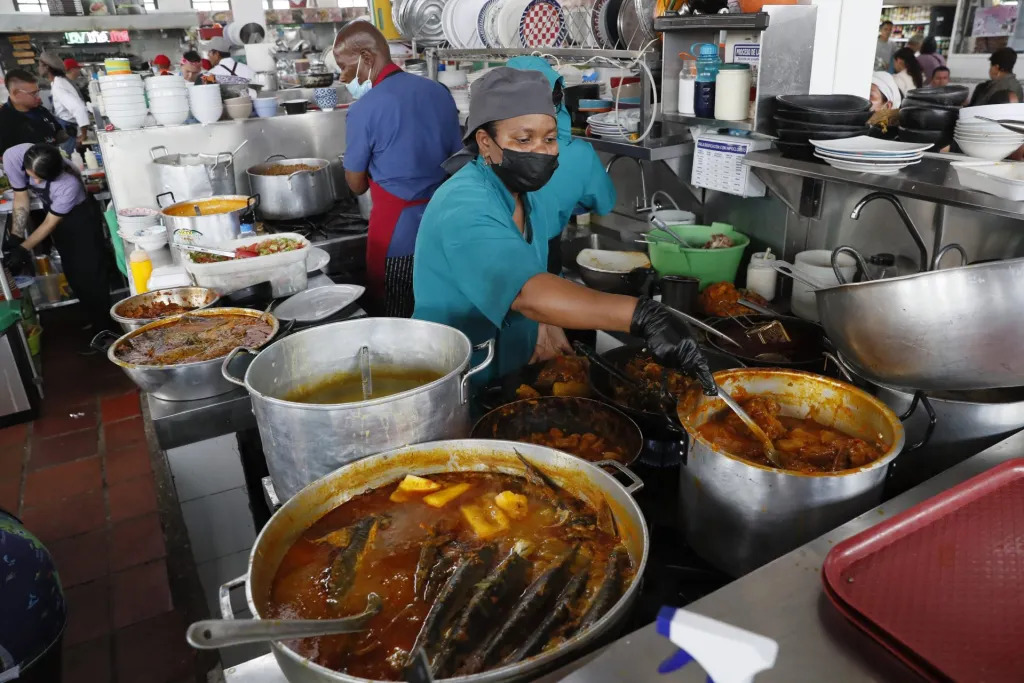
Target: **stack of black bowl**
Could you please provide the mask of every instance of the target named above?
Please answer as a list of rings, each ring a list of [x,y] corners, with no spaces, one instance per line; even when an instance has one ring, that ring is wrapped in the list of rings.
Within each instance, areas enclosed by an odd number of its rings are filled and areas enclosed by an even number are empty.
[[[903,101],[899,116],[900,123],[897,136],[900,141],[916,143],[932,143],[932,151],[942,150],[953,141],[954,132],[960,109],[967,98],[969,92],[967,86],[952,85],[939,87],[925,87],[911,90]]]
[[[814,148],[808,140],[832,140],[854,137],[868,133],[867,122],[871,115],[870,102],[866,99],[852,95],[832,94],[828,95],[782,95],[776,97],[776,113],[774,117],[778,139],[775,143],[784,157],[812,161],[820,161],[814,154]]]

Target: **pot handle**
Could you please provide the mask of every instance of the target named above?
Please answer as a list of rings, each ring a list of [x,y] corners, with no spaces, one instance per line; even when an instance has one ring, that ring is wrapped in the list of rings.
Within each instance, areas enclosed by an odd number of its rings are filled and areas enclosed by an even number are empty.
[[[239,353],[244,352],[255,356],[257,352],[251,348],[239,346],[234,349],[227,355],[222,363],[222,376],[228,381],[241,387],[245,387],[245,380],[240,380],[231,374],[229,369],[232,361]]]
[[[175,198],[172,191],[168,191],[156,195],[155,199],[157,204],[158,208],[164,208],[160,203],[161,197],[165,196],[170,195],[171,199],[171,204],[175,204],[176,202]]]
[[[265,163],[269,162],[272,159],[279,157],[283,159],[284,159],[288,158],[283,154],[274,154],[267,157],[264,162]]]
[[[246,209],[254,209],[260,206],[260,193],[255,193],[248,197],[247,200]]]
[[[928,425],[921,440],[905,448],[901,453],[909,453],[922,448],[929,443],[936,426],[937,420],[936,414],[924,391],[919,390],[915,392],[909,408],[905,413],[899,416],[902,423],[908,420],[915,412],[919,404],[922,405],[928,417]]]
[[[117,334],[110,330],[102,330],[91,339],[90,346],[95,349],[102,352],[106,352],[113,343],[115,341],[120,338]]]
[[[615,460],[604,460],[593,463],[599,467],[614,469],[617,473],[622,475],[630,481],[629,485],[625,487],[628,494],[632,494],[640,490],[644,487],[644,482],[633,472],[621,463]]]
[[[151,156],[151,159],[155,161],[159,156],[165,156],[169,154],[165,146],[159,145],[151,148],[150,152]],[[160,149],[163,153],[159,154],[156,152]]]
[[[472,376],[484,370],[490,365],[494,358],[495,340],[492,338],[484,342],[472,347],[474,351],[486,350],[486,356],[482,362],[478,365],[471,367],[462,378],[460,394],[461,405],[465,405],[469,400],[469,381]]]
[[[219,588],[219,602],[221,617],[226,620],[234,620],[234,614],[231,602],[230,595],[232,590],[244,586],[248,575],[244,574],[223,584]]]

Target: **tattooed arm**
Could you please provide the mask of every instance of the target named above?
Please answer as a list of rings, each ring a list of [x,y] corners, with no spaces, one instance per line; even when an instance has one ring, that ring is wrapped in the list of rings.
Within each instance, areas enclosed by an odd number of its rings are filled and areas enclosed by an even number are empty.
[[[28,231],[30,224],[30,196],[28,191],[16,191],[14,197],[12,219],[12,234],[23,239],[27,237]]]

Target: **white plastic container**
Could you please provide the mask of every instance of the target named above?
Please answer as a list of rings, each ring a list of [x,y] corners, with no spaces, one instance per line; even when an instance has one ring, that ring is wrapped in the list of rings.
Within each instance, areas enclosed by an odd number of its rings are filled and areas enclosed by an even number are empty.
[[[694,116],[694,100],[696,77],[696,60],[692,59],[684,59],[679,73],[678,96],[678,114],[689,116]]]
[[[715,94],[715,119],[730,121],[742,121],[748,119],[749,111],[751,80],[751,72],[748,64],[722,64],[716,77]]]
[[[840,284],[831,266],[832,250],[810,250],[798,253],[795,258],[793,268],[807,274],[810,280],[831,286]],[[820,320],[814,290],[799,282],[793,281],[791,308],[793,315],[816,322]],[[847,282],[851,282],[856,272],[856,261],[848,254],[842,252],[839,256],[840,271]]]
[[[1024,163],[1010,162],[972,162],[956,162],[949,164],[957,171],[959,182],[964,186],[968,188],[981,191],[1013,201],[1024,201]]]
[[[770,301],[775,298],[777,281],[777,275],[771,264],[777,257],[769,252],[757,252],[752,255],[746,271],[746,287]]]
[[[182,258],[182,264],[198,286],[209,287],[221,293],[225,293],[270,280],[274,297],[288,296],[305,289],[307,285],[306,257],[309,251],[309,241],[297,233],[279,233],[272,235],[263,235],[234,239],[214,245],[218,249],[233,250],[241,246],[246,246],[274,238],[291,238],[302,242],[304,248],[263,256],[202,264],[193,263],[188,255]]]

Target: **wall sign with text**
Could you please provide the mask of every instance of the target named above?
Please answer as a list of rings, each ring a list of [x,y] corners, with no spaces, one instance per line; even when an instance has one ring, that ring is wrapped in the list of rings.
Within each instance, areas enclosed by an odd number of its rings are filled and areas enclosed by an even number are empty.
[[[108,31],[73,31],[64,33],[65,40],[68,45],[99,44],[118,43],[126,43],[130,42],[128,30],[112,30]]]

